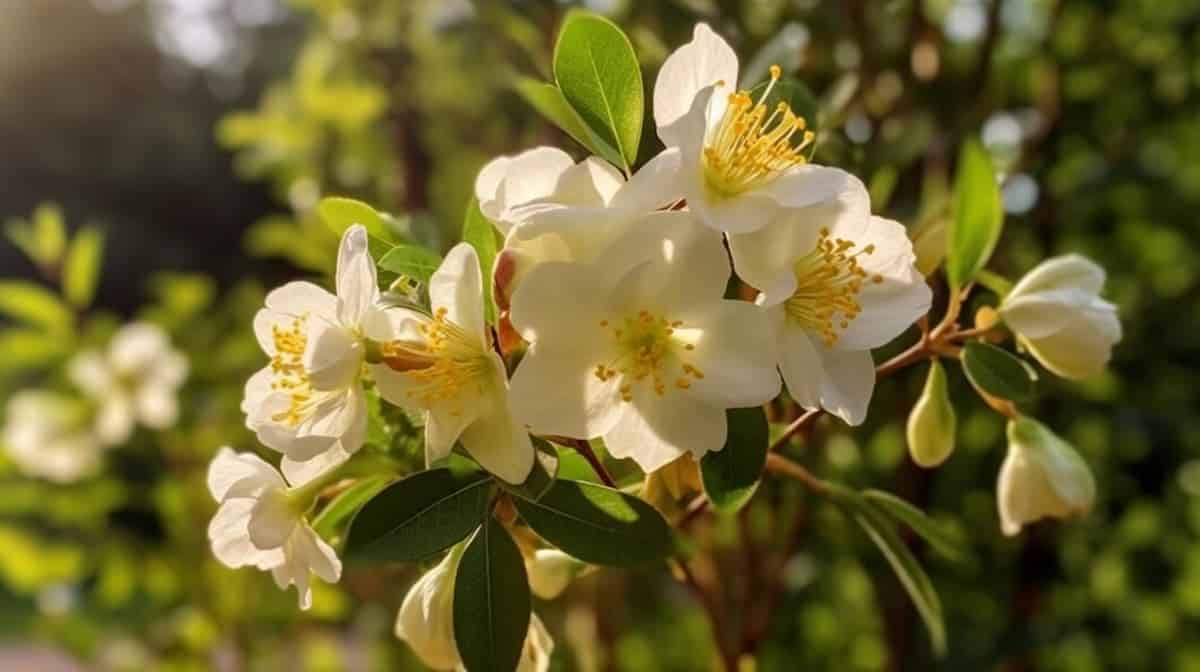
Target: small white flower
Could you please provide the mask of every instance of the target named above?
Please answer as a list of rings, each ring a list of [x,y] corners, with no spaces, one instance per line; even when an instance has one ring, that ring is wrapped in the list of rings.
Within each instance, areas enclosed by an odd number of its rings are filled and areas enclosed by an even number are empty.
[[[492,349],[484,318],[481,271],[477,254],[469,244],[461,243],[452,249],[432,276],[428,286],[433,316],[406,309],[396,309],[398,330],[394,339],[382,344],[383,364],[371,365],[380,394],[392,404],[424,411],[427,460],[431,463],[448,455],[457,440],[488,471],[511,483],[522,483],[533,467],[534,451],[528,432],[511,418],[506,370],[502,358]]]
[[[774,353],[764,312],[753,304],[722,299],[731,270],[719,234],[697,224],[690,212],[655,212],[657,239],[649,247],[645,236],[626,236],[593,264],[549,262],[534,268],[513,298],[511,322],[531,346],[511,380],[514,412],[536,432],[585,439],[603,437],[612,455],[632,458],[648,473],[689,451],[697,457],[723,446],[727,430],[724,409],[758,405],[776,396],[781,383],[774,369]]]
[[[26,390],[15,393],[7,402],[2,440],[10,457],[20,470],[27,474],[60,483],[74,482],[93,474],[99,466],[103,448],[100,441],[87,426],[87,413],[82,404],[71,399],[51,392],[39,390]]]
[[[309,501],[293,502],[289,497],[289,484],[275,468],[252,453],[236,453],[228,447],[222,447],[209,466],[207,481],[209,491],[220,505],[208,528],[208,535],[213,553],[221,563],[231,568],[250,566],[270,572],[280,590],[294,584],[297,588],[300,609],[308,609],[311,605],[310,571],[328,583],[336,583],[340,578],[341,564],[335,552],[308,524],[301,509]]]
[[[834,200],[791,210],[754,233],[729,236],[730,249],[739,277],[762,292],[757,301],[768,309],[783,377],[793,398],[805,408],[823,408],[850,424],[860,424],[865,417],[876,379],[870,350],[888,343],[929,310],[932,293],[915,267],[913,247],[902,224],[870,215],[869,195],[859,180],[852,178]]]
[[[158,326],[136,321],[123,327],[113,336],[106,353],[90,350],[81,352],[68,364],[68,375],[75,384],[97,403],[96,432],[105,443],[115,446],[128,440],[136,423],[155,429],[166,429],[175,424],[178,416],[177,390],[186,378],[189,366],[186,357],[171,347],[168,337]]]
[[[1018,535],[1023,525],[1048,517],[1069,518],[1087,514],[1093,506],[1096,487],[1093,477],[1086,463],[1072,447],[1039,422],[1028,417],[1020,417],[1007,423],[1008,452],[999,474],[997,489],[997,502],[1003,533],[1009,536]]]
[[[527,563],[527,570],[531,592],[540,598],[551,601],[560,595],[583,566],[578,560],[556,549],[538,549]]]
[[[1004,300],[999,310],[1002,319],[1017,335],[1020,343],[1047,369],[1065,378],[1080,379],[1100,372],[1110,360],[1113,345],[1120,340],[1122,331],[1115,306],[1098,296],[1106,278],[1103,268],[1080,255],[1069,254],[1044,261],[1023,277]]]
[[[382,341],[392,338],[399,328],[392,322],[397,312],[381,307],[374,263],[369,254],[366,229],[357,225],[348,228],[340,244],[336,275],[337,296],[309,282],[291,282],[271,292],[254,320],[255,335],[271,361],[247,382],[242,406],[249,427],[263,444],[284,454],[281,469],[294,483],[304,483],[346,459],[361,447],[366,434],[367,410],[361,382],[366,338]]]
[[[751,232],[775,217],[776,210],[812,205],[833,197],[851,177],[842,170],[809,164],[804,153],[814,139],[803,118],[797,117],[785,103],[769,109],[765,103],[767,91],[755,100],[745,91],[734,91],[738,78],[739,61],[730,46],[703,22],[695,27],[692,41],[673,52],[664,63],[654,84],[653,107],[658,133],[677,165],[676,172],[664,171],[663,191],[686,199],[688,206],[707,226],[732,233]],[[777,65],[771,68],[772,86],[780,79],[781,72]]]

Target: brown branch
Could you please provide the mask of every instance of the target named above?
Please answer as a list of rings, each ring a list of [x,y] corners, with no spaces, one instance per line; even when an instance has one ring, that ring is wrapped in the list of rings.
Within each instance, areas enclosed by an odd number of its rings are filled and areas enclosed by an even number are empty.
[[[725,644],[724,634],[726,630],[721,616],[722,610],[713,597],[700,583],[686,563],[676,562],[685,583],[700,602],[709,620],[713,633],[714,643],[721,657],[726,672],[737,672],[737,653]]]
[[[829,494],[833,490],[826,482],[817,477],[804,467],[797,463],[777,453],[769,453],[767,457],[765,468],[767,471],[788,477],[798,481],[819,494]]]
[[[611,488],[617,487],[615,482],[592,448],[589,442],[585,440],[562,437],[548,437],[551,441],[574,448],[578,452],[587,460],[592,469],[605,485]]]

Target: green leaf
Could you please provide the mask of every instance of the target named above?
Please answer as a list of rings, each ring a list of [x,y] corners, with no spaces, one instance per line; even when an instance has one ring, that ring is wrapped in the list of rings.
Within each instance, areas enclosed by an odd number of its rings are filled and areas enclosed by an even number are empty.
[[[485,314],[486,321],[490,324],[495,324],[496,312],[493,294],[493,272],[499,246],[496,229],[480,210],[477,199],[472,197],[468,206],[462,230],[462,239],[473,247],[478,255],[482,273]]]
[[[962,366],[970,382],[978,389],[992,396],[1017,402],[1028,401],[1033,395],[1037,378],[1036,370],[1022,359],[996,346],[976,341],[968,341],[964,346],[962,353]]]
[[[939,526],[922,511],[904,500],[889,493],[877,490],[866,490],[861,493],[863,498],[877,509],[909,527],[912,531],[920,536],[936,551],[948,559],[955,561],[963,561],[966,557],[966,553],[962,546],[962,541]]]
[[[393,242],[393,236],[382,215],[369,205],[357,200],[341,197],[327,197],[320,200],[317,206],[317,211],[322,220],[339,236],[343,235],[348,228],[355,224],[363,225],[370,236],[384,242]]]
[[[95,227],[87,227],[80,230],[73,239],[64,262],[62,280],[64,293],[69,301],[78,308],[88,307],[93,298],[99,277],[103,247],[103,233]]]
[[[47,365],[66,354],[66,349],[72,345],[59,338],[48,338],[44,331],[25,328],[15,328],[0,331],[0,353],[4,353],[0,360],[0,377],[11,375],[40,368]]]
[[[520,551],[504,528],[489,516],[464,551],[455,576],[453,606],[454,638],[465,668],[473,672],[511,672],[517,668],[529,627],[531,602],[528,580]]]
[[[974,138],[964,144],[959,157],[955,187],[954,217],[948,233],[946,267],[948,281],[953,288],[961,288],[973,279],[976,273],[986,265],[1000,237],[1003,221],[1000,193],[992,163],[986,149]]]
[[[365,504],[354,518],[346,538],[345,555],[348,562],[370,563],[416,561],[449,547],[467,536],[485,516],[491,488],[491,478],[483,471],[441,468],[419,472],[389,486]]]
[[[587,126],[605,142],[616,149],[622,160],[620,164],[628,173],[636,160],[644,114],[644,94],[640,67],[631,43],[621,29],[608,19],[591,13],[576,10],[568,13],[562,25],[554,51],[553,68],[555,79],[563,95]]]
[[[0,312],[20,321],[52,331],[60,332],[69,330],[73,321],[73,313],[54,293],[30,282],[15,281],[0,281]]]
[[[553,84],[541,82],[527,77],[518,77],[514,86],[519,95],[531,106],[555,125],[594,154],[602,157],[615,165],[622,165],[623,160],[620,154],[610,145],[605,142],[587,126],[567,101],[560,89]]]
[[[801,81],[785,77],[776,82],[772,87],[765,101],[767,109],[772,112],[779,102],[786,102],[794,114],[805,119],[806,129],[815,132],[818,119],[819,104],[817,99],[808,87]],[[771,82],[769,80],[756,85],[749,93],[751,100],[757,102]],[[798,132],[792,139],[794,145],[802,139],[803,135]]]
[[[998,274],[982,268],[976,275],[976,279],[979,284],[995,293],[1002,300],[1013,289],[1014,283],[1006,278]]]
[[[439,255],[423,247],[412,245],[396,245],[379,260],[378,264],[382,269],[417,279],[424,284],[428,284],[430,277],[440,264],[442,260]]]
[[[33,240],[38,252],[38,257],[44,264],[55,264],[60,259],[66,244],[66,231],[62,213],[58,206],[50,204],[45,204],[37,207],[33,214],[32,221],[32,228]]]
[[[769,439],[769,429],[764,410],[760,407],[726,410],[728,429],[726,442],[720,451],[706,453],[701,460],[701,472],[705,490],[714,507],[722,513],[733,513],[741,509],[752,497],[758,486],[765,463]]]
[[[514,499],[517,509],[532,529],[545,539],[567,553],[585,562],[604,565],[631,566],[663,559],[672,552],[672,540],[670,528],[660,514],[643,500],[603,486],[585,482],[559,479],[538,501]]]
[[[339,494],[323,508],[313,521],[312,526],[318,535],[327,538],[334,537],[340,526],[349,520],[371,499],[393,481],[392,477],[384,475],[377,475],[361,479]]]

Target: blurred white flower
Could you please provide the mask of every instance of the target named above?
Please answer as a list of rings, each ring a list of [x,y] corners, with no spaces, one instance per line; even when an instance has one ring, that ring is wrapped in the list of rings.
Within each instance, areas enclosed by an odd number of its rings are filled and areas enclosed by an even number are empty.
[[[823,408],[854,426],[865,419],[876,376],[870,350],[888,343],[928,311],[932,294],[915,265],[913,246],[902,224],[871,215],[869,196],[862,183],[852,176],[834,200],[792,209],[754,233],[729,236],[729,245],[737,273],[746,283],[761,291],[758,302],[768,309],[783,378],[793,399],[806,408]]]
[[[470,244],[462,243],[451,249],[428,283],[433,316],[408,309],[395,310],[397,328],[394,339],[381,344],[383,363],[371,366],[381,396],[392,404],[425,411],[426,460],[431,463],[448,455],[457,440],[488,471],[511,483],[523,483],[533,466],[534,450],[526,429],[511,419],[506,369],[502,358],[492,349],[484,318],[481,271],[478,256]]]
[[[526,564],[530,587],[534,595],[546,600],[555,599],[564,591],[574,577],[584,566],[581,562],[557,549],[538,549]]]
[[[1002,302],[999,311],[1001,318],[1017,335],[1019,343],[1050,371],[1065,378],[1080,379],[1100,372],[1110,360],[1113,345],[1120,340],[1122,332],[1115,306],[1099,297],[1105,278],[1104,269],[1089,259],[1076,254],[1069,254],[1044,261],[1024,276]]]
[[[661,172],[660,191],[687,199],[688,206],[707,226],[732,233],[752,232],[774,218],[778,210],[812,205],[835,197],[851,176],[842,170],[809,164],[803,152],[815,140],[805,121],[782,102],[769,110],[765,102],[770,89],[765,89],[756,101],[746,91],[733,91],[738,79],[739,62],[732,48],[705,24],[696,24],[692,41],[673,52],[664,63],[655,82],[653,108],[659,136],[668,148],[660,161],[672,156],[677,170]],[[771,88],[782,76],[778,66],[771,66]]]
[[[96,432],[103,441],[112,446],[128,440],[136,423],[159,430],[173,426],[178,418],[177,391],[187,377],[189,366],[185,356],[171,347],[168,337],[162,329],[149,323],[135,322],[122,327],[113,337],[105,354],[91,349],[80,353],[68,364],[68,375],[75,384],[97,403]]]
[[[648,473],[689,451],[698,457],[725,444],[725,408],[754,406],[773,398],[781,388],[765,313],[752,303],[722,299],[731,269],[719,234],[696,223],[690,212],[655,212],[657,237],[651,245],[643,235],[625,236],[593,264],[547,262],[533,269],[512,300],[512,325],[532,345],[511,379],[513,412],[536,432],[585,439],[603,436],[608,450],[616,457],[631,457]]]
[[[1069,518],[1087,514],[1093,506],[1096,488],[1093,477],[1086,463],[1071,446],[1038,421],[1024,416],[1007,423],[1008,452],[999,474],[997,489],[997,503],[1003,533],[1010,536],[1018,534],[1023,525],[1048,517]]]
[[[296,585],[300,609],[308,609],[311,605],[310,571],[328,583],[336,583],[340,579],[341,563],[332,547],[317,535],[304,518],[303,510],[310,502],[311,497],[301,496],[295,501],[289,497],[289,485],[282,475],[272,466],[251,453],[236,453],[228,447],[222,447],[209,466],[207,481],[209,491],[220,505],[207,530],[213,553],[221,563],[231,568],[250,566],[270,572],[280,589]]]
[[[61,483],[77,481],[94,473],[99,466],[104,446],[87,425],[88,414],[83,404],[67,397],[43,390],[24,390],[14,394],[6,404],[3,442],[11,459],[23,473]]]
[[[247,382],[242,406],[249,427],[263,444],[284,454],[281,469],[293,483],[302,484],[342,462],[361,447],[366,434],[367,410],[361,382],[366,339],[389,341],[397,332],[396,313],[381,306],[375,267],[368,250],[368,236],[364,227],[356,225],[347,229],[340,244],[336,275],[337,296],[309,282],[291,282],[271,292],[254,320],[255,335],[271,362]]]

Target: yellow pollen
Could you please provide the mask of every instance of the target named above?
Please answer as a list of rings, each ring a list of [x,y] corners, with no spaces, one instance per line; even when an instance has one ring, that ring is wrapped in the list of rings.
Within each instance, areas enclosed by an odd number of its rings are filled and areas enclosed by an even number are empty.
[[[403,373],[414,386],[405,392],[414,402],[426,408],[439,403],[458,403],[461,394],[468,385],[484,383],[491,367],[487,352],[458,325],[448,320],[446,308],[442,308],[435,312],[433,319],[419,326],[421,340],[395,340],[382,344],[381,351],[384,362],[392,369]],[[451,415],[461,414],[461,408],[450,408]],[[595,375],[600,376],[605,372],[598,368]]]
[[[797,116],[786,102],[779,103],[769,111],[765,101],[783,74],[778,64],[770,68],[771,80],[756,103],[745,90],[729,94],[728,104],[720,121],[707,138],[703,154],[704,174],[709,187],[722,196],[735,196],[770,181],[789,168],[807,163],[803,152],[815,139],[804,118]]]
[[[271,389],[289,394],[290,398],[289,408],[272,416],[273,421],[282,423],[295,427],[308,415],[314,394],[309,377],[303,364],[303,357],[307,344],[306,322],[307,315],[293,319],[290,325],[273,325],[271,329],[275,353],[272,357],[269,365],[273,375]]]
[[[601,328],[609,334],[614,342],[615,356],[613,362],[596,364],[592,374],[603,383],[619,377],[618,394],[623,401],[632,402],[639,383],[646,381],[648,389],[658,396],[664,396],[670,388],[687,389],[692,385],[691,379],[700,379],[704,375],[698,368],[680,358],[680,352],[694,350],[694,344],[683,341],[679,331],[685,324],[679,320],[672,321],[644,309],[616,321],[612,327],[608,320],[599,321]]]
[[[855,245],[852,241],[831,238],[828,228],[821,228],[815,249],[797,261],[793,268],[798,287],[784,305],[787,316],[804,327],[819,334],[826,346],[832,347],[840,337],[839,330],[844,331],[863,309],[857,300],[866,282],[882,283],[882,276],[868,274],[859,263],[859,257],[875,252],[875,244],[869,244],[854,252]]]

